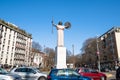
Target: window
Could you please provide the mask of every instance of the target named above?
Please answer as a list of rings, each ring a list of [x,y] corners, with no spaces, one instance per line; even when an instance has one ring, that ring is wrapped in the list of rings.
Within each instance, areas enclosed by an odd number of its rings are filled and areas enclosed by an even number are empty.
[[[73,70],[68,70],[68,75],[71,76],[78,76],[80,75]]]
[[[4,37],[6,37],[6,33],[5,32]]]
[[[65,70],[59,70],[57,74],[59,76],[65,76],[66,75],[65,72],[66,74]]]
[[[11,37],[11,33],[9,36],[9,40]]]
[[[9,45],[7,48],[7,51],[9,51]]]
[[[4,49],[4,44],[2,49],[3,51]]]
[[[5,45],[5,38],[3,42]]]
[[[27,72],[27,68],[18,68],[14,71],[17,72]]]
[[[28,68],[27,71],[29,73],[37,73],[32,69]]]
[[[6,65],[7,63],[7,58],[5,61]]]
[[[8,45],[10,45],[10,39],[8,42]]]
[[[54,70],[51,72],[51,76],[52,75],[56,76],[58,71],[59,70]]]
[[[10,34],[12,31],[12,29],[10,29]]]
[[[7,27],[6,26],[5,31],[7,31]]]

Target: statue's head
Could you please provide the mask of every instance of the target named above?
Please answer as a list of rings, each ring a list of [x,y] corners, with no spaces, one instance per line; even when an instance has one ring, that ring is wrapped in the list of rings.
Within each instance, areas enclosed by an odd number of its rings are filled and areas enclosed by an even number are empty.
[[[59,20],[58,25],[61,25],[64,24],[60,21]]]

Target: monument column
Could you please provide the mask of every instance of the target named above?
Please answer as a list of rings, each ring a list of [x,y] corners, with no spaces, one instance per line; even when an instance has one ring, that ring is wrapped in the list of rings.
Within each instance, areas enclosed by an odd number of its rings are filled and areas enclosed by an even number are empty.
[[[67,68],[66,61],[66,47],[64,47],[64,31],[65,27],[66,29],[70,27],[71,26],[69,22],[69,25],[62,26],[62,22],[59,22],[58,25],[56,25],[52,23],[56,28],[58,33],[57,40],[56,54],[55,60],[56,58],[55,62],[56,60],[56,68],[60,69],[63,68]],[[68,22],[67,23],[68,25]]]

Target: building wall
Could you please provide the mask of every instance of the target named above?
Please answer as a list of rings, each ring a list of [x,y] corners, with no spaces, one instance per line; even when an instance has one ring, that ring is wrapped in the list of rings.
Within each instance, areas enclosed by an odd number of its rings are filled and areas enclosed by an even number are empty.
[[[46,54],[35,49],[32,49],[32,53],[31,57],[32,55],[31,59],[32,57],[31,61],[32,59],[31,63],[32,61],[31,65],[35,67],[44,67],[45,65],[44,60],[46,55],[44,55]]]
[[[116,45],[118,57],[119,62],[120,60],[120,32],[116,32],[115,35],[116,41]]]
[[[26,54],[25,56],[26,60],[25,62],[27,62],[24,64],[28,64],[29,67],[31,63],[31,59],[32,49],[32,39],[30,38],[26,38],[26,46],[25,50]]]
[[[0,64],[4,64],[13,65],[11,66],[16,65],[28,65],[26,66],[30,65],[31,61],[30,59],[31,59],[29,55],[30,55],[32,47],[32,36],[26,32],[24,30],[20,29],[14,25],[6,22],[4,22],[0,20],[0,27],[2,27],[1,35],[2,35],[0,47]]]
[[[115,66],[117,63],[115,62],[120,61],[120,28],[118,27],[114,27],[112,28],[102,35],[100,37],[101,41],[100,39],[100,43],[101,47],[100,45],[101,56],[100,54],[101,58],[101,62],[103,65],[107,65],[107,66],[115,68]]]
[[[14,41],[16,34],[15,36],[14,31],[10,29],[5,26],[1,25],[3,29],[2,33],[1,44],[1,51],[0,49],[1,53],[1,57],[0,55],[1,59],[1,64],[7,64],[12,65],[14,60],[14,53],[15,45],[14,47],[15,43],[14,42],[16,41]]]

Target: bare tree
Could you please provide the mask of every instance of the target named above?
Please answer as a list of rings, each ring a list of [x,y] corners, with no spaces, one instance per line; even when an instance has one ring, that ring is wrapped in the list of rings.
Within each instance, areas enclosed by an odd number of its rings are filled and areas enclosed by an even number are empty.
[[[82,54],[77,54],[75,57],[75,62],[76,60],[75,65],[75,67],[82,67],[83,62],[82,59]]]
[[[38,43],[40,42],[37,42],[33,41],[32,44],[32,48],[36,49],[37,50],[42,51],[42,46]]]
[[[66,54],[67,62],[69,62],[69,58],[73,55],[72,54],[70,50],[66,50]]]
[[[48,56],[48,60],[47,58],[48,62],[47,60],[47,66],[52,67],[54,66],[55,62],[55,53],[54,49],[47,47],[46,47],[44,51],[45,51],[45,52]]]
[[[83,63],[91,65],[96,64],[97,60],[97,48],[96,41],[96,37],[94,38],[90,38],[86,40],[83,44],[83,47],[81,49],[84,54],[82,55],[83,61],[82,59]]]

